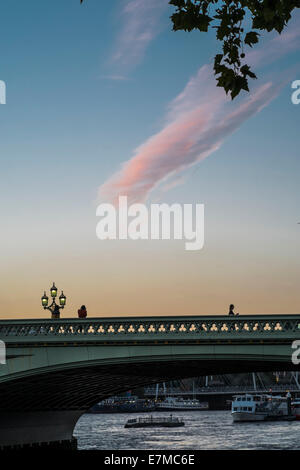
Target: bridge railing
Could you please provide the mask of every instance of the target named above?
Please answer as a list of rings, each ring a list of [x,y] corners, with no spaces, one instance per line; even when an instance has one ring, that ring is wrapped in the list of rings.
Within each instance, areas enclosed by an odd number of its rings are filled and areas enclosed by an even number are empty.
[[[243,386],[239,385],[217,386],[210,386],[196,387],[192,390],[183,390],[179,388],[167,388],[166,391],[160,389],[158,395],[175,396],[207,395],[212,394],[227,394],[250,393],[254,393],[259,392],[263,393],[278,392],[295,391],[299,392],[299,389],[296,384],[272,384],[267,386],[258,385],[256,389],[254,386],[245,385]],[[156,396],[156,387],[146,387],[144,391],[144,395],[149,397]]]
[[[257,337],[281,337],[289,332],[289,337],[300,337],[300,315],[247,315],[231,317],[226,316],[168,317],[133,317],[74,319],[46,320],[0,320],[0,339],[11,340],[25,339],[32,340],[58,339],[71,340],[75,338],[112,340],[133,339],[143,338],[148,339],[204,338]]]

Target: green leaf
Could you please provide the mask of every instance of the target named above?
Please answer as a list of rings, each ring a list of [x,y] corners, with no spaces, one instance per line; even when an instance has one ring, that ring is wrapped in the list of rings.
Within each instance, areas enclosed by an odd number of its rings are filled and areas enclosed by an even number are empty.
[[[258,38],[259,34],[257,32],[251,31],[252,32],[248,32],[245,36],[245,41],[244,39],[245,44],[247,44],[251,47],[253,46],[251,45],[258,43]]]
[[[267,7],[263,9],[263,15],[266,22],[271,22],[274,18],[276,13],[274,9],[271,9]]]
[[[170,4],[176,6],[178,8],[183,8],[185,5],[185,1],[183,0],[170,0],[169,3]]]

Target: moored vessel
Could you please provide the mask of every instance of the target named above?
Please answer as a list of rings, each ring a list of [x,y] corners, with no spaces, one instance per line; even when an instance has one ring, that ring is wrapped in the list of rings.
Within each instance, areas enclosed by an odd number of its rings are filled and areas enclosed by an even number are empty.
[[[300,420],[300,399],[293,401],[291,405],[292,407],[292,414],[295,416],[296,420]]]
[[[209,406],[207,402],[201,402],[195,399],[186,399],[174,397],[166,397],[165,400],[156,404],[156,411],[172,411],[170,410],[178,411],[195,411],[208,410]]]
[[[290,396],[285,397],[268,395],[266,394],[247,394],[243,395],[237,395],[233,397],[231,414],[234,422],[248,422],[271,421],[287,420],[291,421],[297,418],[292,413],[291,404],[291,400]]]
[[[125,413],[150,412],[155,410],[155,404],[150,400],[144,399],[140,399],[135,396],[125,397],[112,397],[102,401],[93,406],[89,411],[89,413],[99,414],[104,413]]]

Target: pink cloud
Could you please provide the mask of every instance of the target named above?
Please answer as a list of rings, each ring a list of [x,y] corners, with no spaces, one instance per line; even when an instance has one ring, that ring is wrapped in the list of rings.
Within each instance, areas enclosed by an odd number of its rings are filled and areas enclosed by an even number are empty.
[[[248,119],[258,113],[278,95],[283,83],[275,83],[273,79],[257,87],[251,94],[238,98],[232,102],[224,93],[223,89],[217,88],[211,66],[204,65],[193,78],[191,78],[182,92],[172,101],[168,107],[165,120],[161,130],[147,140],[135,150],[131,159],[124,163],[121,169],[100,187],[99,193],[101,200],[116,202],[119,195],[127,195],[131,203],[145,201],[153,189],[171,178],[180,182],[182,172],[205,158],[220,148],[225,139],[233,133]],[[299,46],[298,32],[291,28],[288,34],[269,41],[272,45],[276,39],[276,59]],[[271,60],[269,52],[271,46],[267,43],[262,50],[258,50],[252,58],[257,64],[263,60],[266,53],[266,59]]]
[[[208,102],[192,111],[185,113],[173,122],[166,125],[160,132],[153,136],[136,150],[134,157],[128,161],[118,173],[101,186],[100,195],[103,199],[116,202],[119,195],[127,195],[130,202],[145,201],[150,193],[157,185],[170,176],[175,176],[206,157],[219,148],[226,137],[234,132],[244,121],[258,112],[272,100],[278,91],[278,87],[273,86],[271,82],[259,87],[256,92],[231,112],[227,109],[228,102],[223,95],[212,104]]]

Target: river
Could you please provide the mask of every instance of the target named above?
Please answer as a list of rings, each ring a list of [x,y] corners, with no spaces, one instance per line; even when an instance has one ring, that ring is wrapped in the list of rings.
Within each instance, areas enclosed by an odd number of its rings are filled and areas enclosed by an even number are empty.
[[[230,411],[201,411],[197,412],[181,412],[176,414],[184,419],[186,426],[179,428],[155,428],[125,429],[124,425],[127,419],[139,416],[148,416],[148,414],[86,414],[81,417],[76,426],[74,433],[78,440],[78,449],[91,450],[170,450],[239,449],[248,450],[265,449],[269,450],[282,449],[300,449],[300,421],[288,422],[248,423],[232,423]],[[153,413],[153,416],[169,416],[169,412]]]

